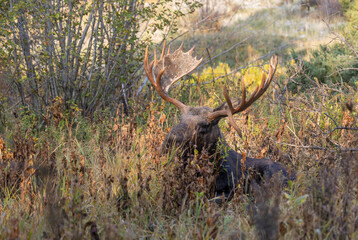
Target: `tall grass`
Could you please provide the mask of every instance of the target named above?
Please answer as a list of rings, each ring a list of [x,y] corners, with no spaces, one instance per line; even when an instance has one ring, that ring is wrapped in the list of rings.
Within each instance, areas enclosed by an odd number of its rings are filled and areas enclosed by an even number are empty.
[[[259,103],[236,119],[243,132],[244,139],[240,139],[224,120],[221,127],[231,147],[252,157],[268,157],[285,164],[297,172],[297,179],[282,189],[274,179],[261,186],[257,186],[249,196],[236,194],[232,200],[219,205],[211,201],[213,168],[206,155],[193,157],[187,167],[183,168],[184,163],[174,155],[160,156],[160,145],[169,129],[177,120],[175,115],[171,116],[172,108],[161,103],[148,105],[143,111],[137,111],[128,117],[119,112],[116,116],[96,119],[87,119],[75,115],[75,109],[71,119],[57,114],[62,104],[55,101],[46,118],[46,125],[42,129],[24,128],[26,118],[12,119],[14,125],[3,133],[0,143],[1,152],[0,235],[2,239],[30,238],[59,239],[136,239],[140,238],[167,239],[250,239],[254,238],[283,239],[295,239],[302,237],[309,239],[352,239],[357,237],[358,224],[357,205],[357,150],[358,132],[353,129],[357,119],[356,94],[352,89],[342,89],[333,95],[327,95],[332,89],[322,85],[308,93],[296,95],[281,95],[271,90]],[[354,107],[348,109],[345,104],[350,98]],[[336,124],[345,128],[336,130]]]
[[[296,180],[289,182],[289,186],[282,187],[276,179],[266,180],[263,185],[254,187],[248,195],[240,194],[239,190],[230,201],[217,204],[212,198],[215,175],[215,166],[206,154],[191,156],[189,162],[185,162],[176,155],[175,149],[167,155],[160,155],[160,146],[169,130],[179,122],[179,113],[174,107],[147,95],[133,100],[132,108],[128,116],[119,111],[113,115],[105,111],[95,113],[93,118],[84,118],[75,104],[65,111],[63,99],[56,98],[41,119],[22,108],[12,114],[1,112],[0,143],[0,239],[303,239],[354,239],[358,237],[358,168],[357,93],[354,88],[340,84],[328,86],[318,82],[309,89],[293,94],[287,91],[288,80],[292,78],[285,73],[285,68],[280,66],[278,77],[264,96],[252,107],[235,118],[243,133],[240,139],[225,119],[219,124],[229,145],[237,151],[251,157],[267,157],[284,164],[296,172]],[[196,43],[202,55],[210,53],[211,59],[247,37],[254,36],[216,59],[227,63],[233,68],[285,44],[304,48],[324,39],[324,24],[314,18],[302,19],[298,9],[282,6],[255,12],[241,12],[241,19],[236,26],[225,26],[215,33],[193,34],[189,44]],[[190,106],[209,105],[213,107],[223,97],[218,84],[206,84],[204,88],[191,79],[188,84],[182,84],[172,94]],[[238,90],[237,77],[228,77],[219,82],[228,84],[232,97]],[[280,52],[283,63],[290,61],[286,50]],[[263,34],[257,38],[252,34],[264,28]],[[260,70],[253,75],[260,75]]]

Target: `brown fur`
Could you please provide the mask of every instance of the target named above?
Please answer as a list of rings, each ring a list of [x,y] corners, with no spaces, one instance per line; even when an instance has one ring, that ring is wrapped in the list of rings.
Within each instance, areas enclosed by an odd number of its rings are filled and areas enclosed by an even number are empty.
[[[294,178],[294,173],[289,177],[288,169],[281,164],[268,159],[261,159],[249,158],[243,159],[242,155],[229,148],[218,125],[220,119],[212,122],[207,120],[208,113],[215,111],[208,107],[186,107],[183,112],[179,124],[175,126],[167,135],[162,145],[162,152],[165,153],[174,147],[180,149],[181,158],[187,158],[194,153],[195,148],[200,154],[205,148],[212,157],[212,161],[218,162],[218,175],[216,179],[216,194],[221,195],[230,196],[236,188],[240,179],[245,178],[244,192],[249,192],[250,181],[255,181],[259,184],[264,177],[271,178],[275,173],[282,173],[284,183],[290,178]],[[241,166],[243,161],[246,167]],[[254,174],[247,174],[250,172]]]

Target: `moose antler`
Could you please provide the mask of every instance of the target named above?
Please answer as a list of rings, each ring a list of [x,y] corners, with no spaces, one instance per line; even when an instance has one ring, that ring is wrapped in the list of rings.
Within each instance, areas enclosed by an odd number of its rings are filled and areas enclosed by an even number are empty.
[[[252,104],[259,98],[260,98],[267,89],[270,84],[272,80],[277,67],[277,63],[278,57],[273,55],[270,60],[270,68],[267,78],[265,73],[263,73],[261,84],[255,90],[246,102],[246,91],[244,81],[241,81],[242,95],[240,103],[237,107],[233,107],[232,102],[227,92],[225,84],[223,87],[224,96],[228,107],[226,109],[218,110],[213,112],[208,115],[208,119],[210,122],[223,117],[228,117],[231,124],[239,134],[241,136],[242,136],[241,132],[238,127],[233,118],[233,115],[239,112],[241,112],[248,108]]]
[[[173,104],[183,111],[186,105],[179,101],[168,96],[168,92],[171,86],[181,78],[188,74],[192,71],[201,63],[202,59],[199,60],[192,56],[194,49],[194,47],[187,52],[184,53],[182,49],[183,48],[183,44],[175,51],[172,53],[170,53],[170,46],[168,49],[167,54],[165,54],[166,42],[164,41],[162,52],[159,61],[157,61],[156,56],[156,51],[154,51],[154,59],[149,65],[148,54],[148,45],[145,53],[144,64],[144,68],[147,76],[151,83],[154,87],[158,93],[164,100]],[[154,77],[153,74],[153,65],[154,67]]]

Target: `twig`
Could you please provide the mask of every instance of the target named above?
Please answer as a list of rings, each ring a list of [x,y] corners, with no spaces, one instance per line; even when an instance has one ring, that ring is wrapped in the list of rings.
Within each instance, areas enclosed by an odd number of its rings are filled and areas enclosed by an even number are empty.
[[[353,70],[354,70],[358,71],[358,68],[344,68],[340,69],[334,72],[327,76],[328,77],[329,77],[335,74],[336,73],[338,73],[342,71]]]
[[[282,142],[274,141],[274,142],[278,144],[292,147],[303,148],[309,149],[320,150],[330,150],[327,148],[325,148],[317,146],[313,146],[299,145],[291,144]]]
[[[124,83],[122,83],[122,88],[124,101],[126,114],[128,115],[129,113],[129,107],[127,99],[127,96]]]
[[[333,129],[327,132],[324,132],[324,134],[330,134],[336,130],[353,130],[358,131],[358,128],[351,127],[347,127],[339,126],[335,120],[330,116],[326,113],[324,113],[324,115],[331,119],[334,123],[336,127]]]
[[[285,143],[283,142],[273,141],[278,144],[287,146],[292,147],[301,148],[317,150],[324,150],[324,151],[328,150],[332,150],[334,149],[327,148],[316,146],[311,146],[301,145],[301,146],[293,144]],[[350,151],[355,152],[353,151],[358,151],[358,148],[341,148],[338,150],[343,151]]]
[[[209,62],[210,62],[214,59],[223,55],[229,52],[236,47],[245,42],[251,38],[255,36],[255,34],[251,35],[240,41],[231,46],[231,47],[220,53],[211,58],[210,56],[208,61],[207,59],[209,58],[204,59],[205,61],[205,62],[201,64],[196,68],[198,69],[202,68],[205,65]]]
[[[326,25],[329,31],[337,38],[342,42],[347,45],[357,58],[358,58],[358,52],[348,40],[340,35],[336,33],[332,30],[327,22],[323,21]]]
[[[137,94],[134,96],[138,96],[142,91],[146,85],[147,81],[148,81],[148,77],[145,77],[145,78],[142,84],[136,93]]]

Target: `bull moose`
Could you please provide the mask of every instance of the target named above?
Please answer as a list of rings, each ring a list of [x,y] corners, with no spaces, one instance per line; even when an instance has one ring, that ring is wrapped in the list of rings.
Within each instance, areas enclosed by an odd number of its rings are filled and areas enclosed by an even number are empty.
[[[255,172],[255,181],[260,182],[263,177],[268,178],[279,172],[286,182],[290,178],[288,169],[283,165],[268,159],[259,159],[247,157],[243,159],[242,155],[229,148],[218,125],[219,121],[227,116],[230,123],[240,135],[240,130],[234,120],[233,115],[246,109],[264,94],[272,81],[277,65],[277,57],[273,56],[270,61],[270,67],[267,78],[265,73],[263,73],[261,83],[247,100],[245,86],[243,80],[241,83],[242,97],[232,102],[224,85],[223,90],[226,102],[220,106],[214,109],[205,106],[197,107],[188,106],[176,99],[170,97],[168,94],[170,87],[181,78],[196,69],[202,60],[192,56],[194,48],[187,52],[183,52],[183,43],[178,49],[171,53],[169,47],[166,53],[165,41],[159,61],[156,58],[156,54],[154,51],[154,59],[149,65],[148,46],[146,49],[144,61],[144,68],[147,76],[153,86],[162,99],[173,104],[180,109],[181,113],[180,123],[172,128],[166,136],[161,148],[162,153],[165,153],[174,147],[179,148],[181,153],[184,158],[195,150],[200,153],[204,150],[216,159],[219,164],[219,170],[216,179],[215,191],[218,196],[222,196],[229,197],[242,177],[247,178],[249,174],[249,169]]]

